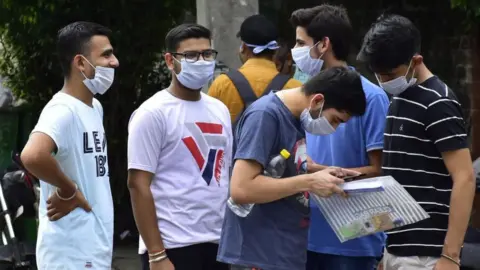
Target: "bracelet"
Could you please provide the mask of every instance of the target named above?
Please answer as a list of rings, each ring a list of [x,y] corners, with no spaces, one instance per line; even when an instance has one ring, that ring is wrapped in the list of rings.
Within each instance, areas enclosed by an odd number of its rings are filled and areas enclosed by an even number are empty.
[[[167,251],[165,249],[163,250],[162,251],[151,254],[149,253],[148,255],[151,259],[151,257],[155,257],[163,254]]]
[[[458,266],[461,266],[460,261],[459,259],[458,261],[451,257],[447,255],[443,254],[441,254],[441,257],[445,258],[454,263]]]
[[[68,198],[64,198],[61,196],[60,195],[58,191],[58,187],[56,190],[56,194],[59,199],[64,201],[68,201],[71,200],[76,196],[78,188],[77,184],[75,184],[75,190],[74,194],[70,197]]]
[[[167,255],[165,254],[156,258],[152,259],[149,260],[149,263],[154,263],[162,261],[166,259],[167,257]]]

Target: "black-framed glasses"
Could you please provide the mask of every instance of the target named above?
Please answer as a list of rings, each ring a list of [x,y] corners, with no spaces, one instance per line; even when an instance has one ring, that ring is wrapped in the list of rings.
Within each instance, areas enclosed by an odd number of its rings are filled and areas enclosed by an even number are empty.
[[[182,56],[185,61],[191,63],[193,63],[199,60],[201,55],[204,61],[214,61],[219,53],[215,50],[211,49],[200,52],[196,51],[187,51],[183,53],[171,52],[172,55],[176,57],[177,56]]]

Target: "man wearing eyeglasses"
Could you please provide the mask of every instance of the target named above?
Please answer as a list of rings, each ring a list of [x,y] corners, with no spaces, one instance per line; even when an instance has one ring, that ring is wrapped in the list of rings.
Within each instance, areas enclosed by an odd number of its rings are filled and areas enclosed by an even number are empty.
[[[196,24],[184,24],[176,27],[167,34],[165,42],[166,46],[165,61],[172,74],[171,85],[166,89],[157,93],[141,105],[132,115],[129,125],[128,152],[128,182],[136,224],[141,235],[139,249],[144,270],[227,270],[228,266],[216,261],[217,252],[228,192],[228,174],[231,161],[232,135],[230,117],[227,107],[219,101],[202,93],[201,89],[213,76],[217,52],[211,48],[211,32],[204,27]]]

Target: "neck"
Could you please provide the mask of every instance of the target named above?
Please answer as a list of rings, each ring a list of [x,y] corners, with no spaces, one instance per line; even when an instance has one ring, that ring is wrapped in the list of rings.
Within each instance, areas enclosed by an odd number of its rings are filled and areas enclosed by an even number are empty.
[[[347,62],[345,61],[336,59],[332,54],[329,53],[325,55],[324,60],[324,65],[323,69],[326,69],[336,67],[347,67]]]
[[[93,95],[89,89],[84,85],[82,81],[79,81],[75,79],[65,79],[64,84],[64,85],[61,91],[76,98],[84,103],[89,106],[92,107],[93,99]]]
[[[197,101],[201,99],[201,90],[191,90],[186,88],[177,81],[176,78],[173,78],[171,84],[169,88],[170,93],[176,97],[183,100],[190,101]],[[171,75],[174,76],[176,75]]]
[[[284,104],[294,116],[295,118],[299,119],[301,114],[309,105],[308,99],[306,98],[304,93],[302,92],[301,87],[290,89],[279,91],[278,90],[277,95]]]
[[[415,69],[417,74],[417,84],[420,84],[424,82],[433,76],[434,76],[432,72],[426,67],[424,63],[422,63]]]

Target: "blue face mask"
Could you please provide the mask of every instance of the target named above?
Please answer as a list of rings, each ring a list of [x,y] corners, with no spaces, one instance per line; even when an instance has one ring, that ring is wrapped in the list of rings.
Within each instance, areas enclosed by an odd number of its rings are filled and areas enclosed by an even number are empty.
[[[306,73],[300,70],[298,66],[295,66],[295,73],[293,77],[295,79],[303,83],[305,83],[309,80],[310,76]]]

